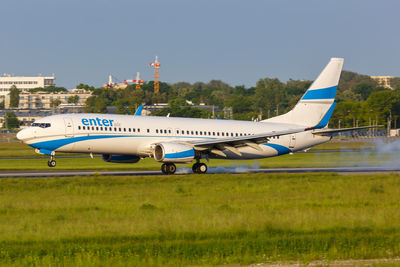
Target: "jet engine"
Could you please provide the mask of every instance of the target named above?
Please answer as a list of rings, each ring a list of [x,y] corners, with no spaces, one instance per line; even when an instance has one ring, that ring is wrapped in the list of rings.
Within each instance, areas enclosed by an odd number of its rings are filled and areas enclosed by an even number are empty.
[[[102,157],[103,160],[107,162],[116,163],[137,163],[140,159],[140,157],[135,155],[119,155],[103,154]]]
[[[194,149],[190,146],[182,144],[172,143],[160,143],[155,146],[154,153],[154,157],[156,161],[163,162],[167,162],[184,163],[191,162],[195,157],[195,153]]]

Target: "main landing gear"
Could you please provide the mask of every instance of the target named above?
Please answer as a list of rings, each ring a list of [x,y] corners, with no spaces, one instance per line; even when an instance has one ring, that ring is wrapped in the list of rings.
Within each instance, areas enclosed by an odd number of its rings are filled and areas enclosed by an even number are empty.
[[[176,172],[176,168],[177,169],[175,164],[173,163],[163,163],[161,167],[161,172],[162,170],[163,174],[174,174]]]
[[[48,166],[51,167],[55,167],[56,166],[56,162],[54,158],[55,158],[54,155],[51,155],[51,157],[49,161],[48,162]]]
[[[206,164],[202,163],[201,164],[198,160],[192,167],[193,174],[194,173],[199,174],[203,174],[207,172],[208,169]],[[165,174],[169,175],[170,174],[174,174],[176,171],[176,165],[173,163],[164,163],[163,165],[162,163],[161,170],[163,174]]]
[[[199,174],[203,174],[207,172],[207,168],[208,169],[206,164],[198,162],[196,162],[192,167],[193,174],[194,173]]]

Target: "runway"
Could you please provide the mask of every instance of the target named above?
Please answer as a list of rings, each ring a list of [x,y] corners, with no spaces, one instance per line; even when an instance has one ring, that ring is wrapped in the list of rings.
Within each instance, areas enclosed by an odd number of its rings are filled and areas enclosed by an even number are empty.
[[[400,167],[395,168],[391,167],[365,166],[360,167],[338,167],[316,168],[257,168],[225,167],[210,167],[208,172],[208,174],[219,173],[233,174],[248,173],[307,173],[332,172],[346,174],[391,173],[400,173]],[[128,171],[97,171],[89,170],[79,171],[69,170],[51,171],[45,170],[47,171],[5,171],[0,173],[0,178],[30,178],[62,177],[85,176],[101,175],[102,176],[138,176],[163,175],[160,171],[134,171],[136,170]],[[191,170],[187,168],[178,168],[176,175],[188,174],[192,174]]]

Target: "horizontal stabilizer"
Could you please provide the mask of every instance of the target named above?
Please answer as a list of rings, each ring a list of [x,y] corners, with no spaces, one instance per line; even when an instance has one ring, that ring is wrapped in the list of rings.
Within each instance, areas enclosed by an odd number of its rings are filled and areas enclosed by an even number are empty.
[[[335,133],[341,132],[352,131],[366,129],[368,129],[381,127],[384,125],[376,125],[378,126],[373,126],[355,127],[349,128],[333,129],[329,129],[317,130],[313,132],[313,134],[318,135],[331,135]]]

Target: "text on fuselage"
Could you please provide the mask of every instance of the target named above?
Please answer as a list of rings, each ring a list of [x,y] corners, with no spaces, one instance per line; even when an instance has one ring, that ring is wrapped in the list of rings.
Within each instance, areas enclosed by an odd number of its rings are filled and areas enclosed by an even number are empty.
[[[114,120],[102,119],[98,118],[92,119],[87,119],[83,118],[81,121],[83,125],[88,126],[114,126],[113,124]]]

